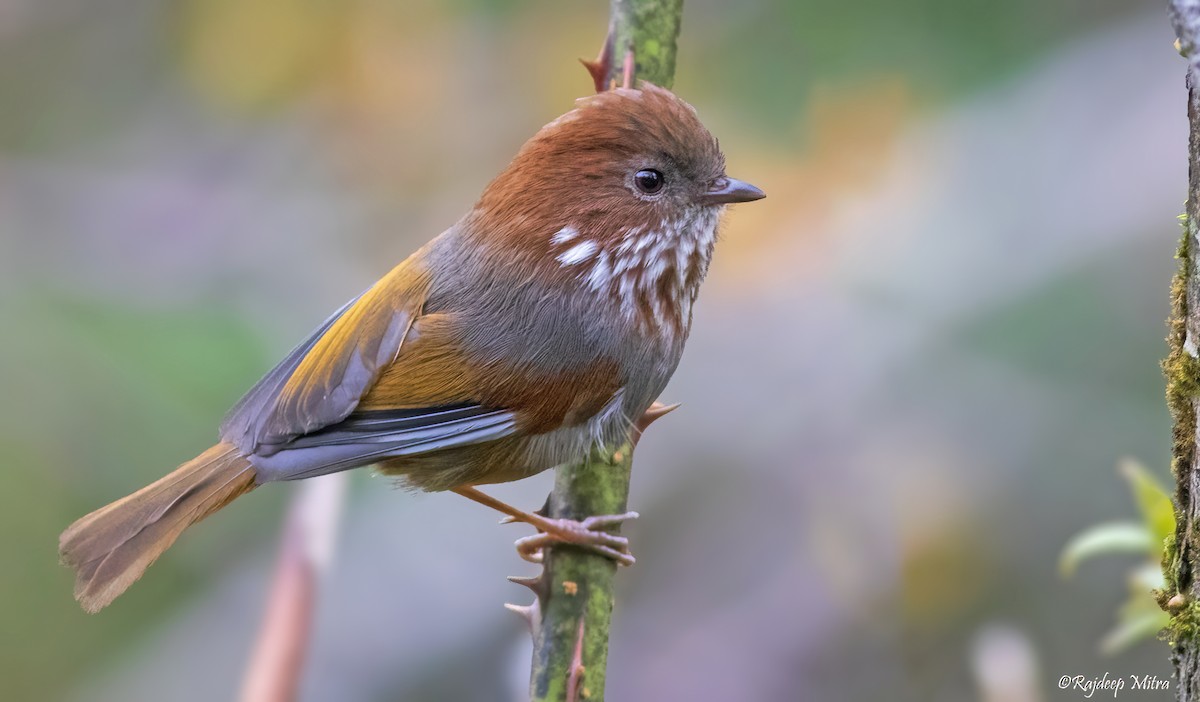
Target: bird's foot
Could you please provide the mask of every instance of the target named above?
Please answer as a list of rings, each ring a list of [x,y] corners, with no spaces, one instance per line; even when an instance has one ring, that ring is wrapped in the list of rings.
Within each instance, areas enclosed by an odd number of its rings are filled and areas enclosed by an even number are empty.
[[[535,563],[542,563],[544,559],[544,549],[555,544],[567,544],[577,546],[615,561],[620,565],[631,566],[637,561],[629,550],[629,542],[627,538],[609,533],[605,529],[639,517],[635,511],[617,515],[600,515],[588,517],[583,520],[540,518],[530,522],[540,529],[540,533],[520,539],[515,544],[519,555],[525,560]]]
[[[607,557],[622,565],[632,565],[636,562],[629,549],[628,539],[609,533],[605,529],[639,517],[635,511],[617,515],[598,515],[579,520],[550,518],[534,512],[530,512],[513,507],[470,486],[464,486],[452,489],[456,493],[474,501],[497,510],[507,515],[501,523],[523,522],[532,525],[542,533],[520,539],[516,543],[518,554],[529,562],[542,563],[544,548],[558,544],[570,544]]]

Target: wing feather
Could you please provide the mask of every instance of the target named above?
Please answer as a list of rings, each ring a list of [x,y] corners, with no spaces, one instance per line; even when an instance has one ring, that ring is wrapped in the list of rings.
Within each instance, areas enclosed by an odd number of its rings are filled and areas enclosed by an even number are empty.
[[[260,482],[301,479],[341,471],[386,459],[478,444],[511,436],[515,432],[516,419],[512,412],[505,410],[491,410],[475,405],[460,405],[452,408],[432,408],[428,410],[373,411],[354,415],[341,423],[291,441],[283,449],[269,456],[255,456],[253,460]]]
[[[426,285],[423,277],[414,273],[413,266],[406,262],[396,268],[367,291],[342,307],[253,387],[226,416],[221,428],[221,438],[237,446],[244,454],[271,453],[295,438],[341,422],[353,412],[385,367],[396,358],[406,335],[423,304]]]

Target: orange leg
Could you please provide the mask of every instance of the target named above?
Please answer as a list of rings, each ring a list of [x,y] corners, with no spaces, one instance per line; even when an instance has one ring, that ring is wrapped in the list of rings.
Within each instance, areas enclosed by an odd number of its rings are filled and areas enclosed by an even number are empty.
[[[617,515],[601,515],[589,517],[583,520],[556,519],[519,509],[469,486],[462,486],[451,491],[507,515],[505,522],[519,521],[535,526],[541,533],[520,539],[515,544],[522,559],[537,563],[542,562],[545,547],[560,543],[573,544],[609,558],[622,565],[632,565],[636,562],[629,549],[629,540],[603,530],[639,516],[635,511]],[[666,405],[656,402],[633,424],[632,442],[635,447],[646,428],[654,421],[677,408],[678,405]],[[627,70],[632,60],[631,54],[627,59]]]
[[[629,512],[619,515],[601,515],[579,520],[549,518],[513,507],[472,487],[453,488],[455,493],[506,514],[509,521],[525,522],[539,529],[541,533],[519,539],[516,544],[519,555],[527,561],[538,563],[543,562],[543,548],[559,543],[572,544],[609,558],[622,565],[634,565],[635,559],[629,551],[629,539],[608,533],[604,529],[638,517],[637,512]]]

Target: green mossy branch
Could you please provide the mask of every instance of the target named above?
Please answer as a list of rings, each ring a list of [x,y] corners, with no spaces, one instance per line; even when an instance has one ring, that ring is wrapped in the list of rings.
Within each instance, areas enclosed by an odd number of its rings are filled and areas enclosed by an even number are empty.
[[[1167,387],[1167,401],[1173,420],[1172,469],[1176,482],[1176,525],[1174,539],[1166,545],[1163,562],[1166,589],[1157,598],[1171,616],[1165,634],[1170,642],[1178,681],[1177,698],[1180,702],[1200,702],[1200,585],[1195,576],[1200,564],[1200,496],[1195,488],[1200,484],[1200,466],[1197,462],[1196,444],[1198,439],[1197,408],[1200,397],[1200,363],[1196,346],[1200,341],[1200,273],[1197,269],[1195,244],[1200,216],[1200,92],[1196,83],[1200,77],[1200,0],[1171,0],[1169,10],[1170,18],[1188,67],[1186,73],[1187,105],[1189,122],[1187,203],[1178,253],[1179,271],[1172,283],[1167,357],[1163,364]]]
[[[1190,493],[1188,475],[1194,460],[1196,437],[1196,420],[1195,403],[1200,394],[1200,362],[1185,349],[1189,308],[1187,295],[1188,283],[1193,274],[1189,241],[1194,235],[1186,215],[1181,217],[1182,229],[1177,254],[1179,268],[1172,282],[1170,292],[1171,313],[1168,322],[1168,354],[1162,364],[1166,385],[1166,399],[1173,420],[1171,469],[1176,481],[1176,537],[1163,563],[1168,598],[1188,588],[1190,570],[1175,545],[1190,542],[1184,535],[1188,521],[1182,507],[1190,502]]]
[[[516,608],[528,618],[533,632],[534,650],[531,676],[531,699],[537,702],[603,701],[605,695],[609,633],[614,602],[613,587],[617,566],[612,560],[568,545],[558,545],[545,550],[544,571],[539,578],[517,580],[533,589],[538,598],[531,608]],[[683,0],[611,0],[609,33],[599,61],[585,63],[600,89],[612,83],[624,84],[626,56],[633,55],[633,77],[669,88],[673,83],[677,38],[679,34]],[[635,436],[619,447],[594,448],[585,461],[557,469],[555,486],[547,504],[548,517],[580,519],[595,515],[612,515],[626,513]],[[661,412],[641,418],[637,432]]]
[[[1190,256],[1190,239],[1195,236],[1186,214],[1180,217],[1182,229],[1176,257],[1179,262],[1179,267],[1170,287],[1171,314],[1168,323],[1168,355],[1162,364],[1167,386],[1167,403],[1175,422],[1174,448],[1172,468],[1177,480],[1180,475],[1180,463],[1190,465],[1194,447],[1195,414],[1192,402],[1200,395],[1200,362],[1185,350],[1189,309],[1187,293],[1188,283],[1193,274]]]
[[[611,19],[609,40],[613,49],[609,78],[619,86],[622,82],[623,59],[627,51],[632,50],[634,55],[636,77],[664,88],[672,87],[675,70],[677,40],[680,30],[683,0],[612,0],[610,15]]]
[[[550,549],[538,587],[540,621],[534,632],[534,654],[530,697],[538,702],[572,699],[569,688],[572,670],[579,664],[584,668],[574,676],[580,681],[574,700],[603,700],[609,631],[613,606],[613,586],[617,565],[611,559],[569,546],[557,546]],[[546,513],[553,518],[582,519],[592,515],[619,514],[626,511],[632,463],[632,445],[626,444],[616,450],[594,449],[585,462],[559,469]],[[578,643],[580,622],[584,625],[582,646]]]
[[[1195,640],[1200,633],[1200,602],[1192,601],[1185,604],[1173,612],[1169,623],[1162,637],[1173,647],[1178,646],[1183,643]]]

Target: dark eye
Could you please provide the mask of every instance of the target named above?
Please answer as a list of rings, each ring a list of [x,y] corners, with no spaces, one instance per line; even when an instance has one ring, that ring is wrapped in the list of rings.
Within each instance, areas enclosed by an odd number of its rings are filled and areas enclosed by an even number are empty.
[[[634,179],[638,189],[647,194],[654,194],[661,190],[665,181],[664,177],[659,171],[651,169],[643,169],[636,173]]]

